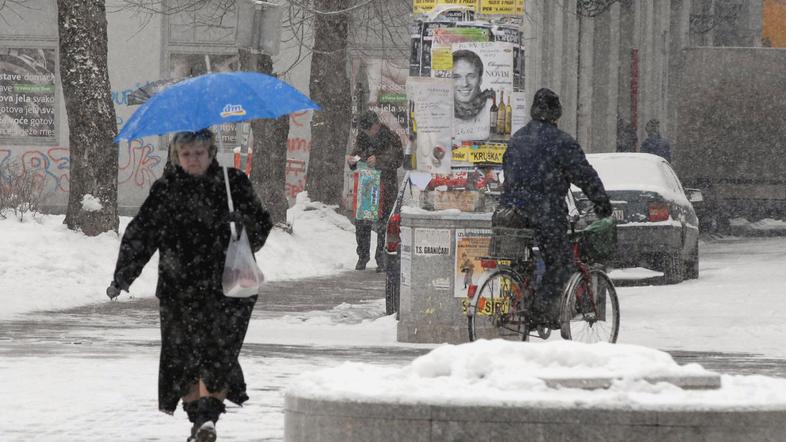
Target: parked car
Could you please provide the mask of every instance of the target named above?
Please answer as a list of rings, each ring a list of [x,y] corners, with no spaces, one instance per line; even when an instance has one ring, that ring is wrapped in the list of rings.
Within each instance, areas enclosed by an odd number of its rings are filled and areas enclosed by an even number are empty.
[[[667,161],[658,156],[642,153],[587,154],[587,159],[597,171],[612,201],[613,215],[617,222],[617,253],[610,265],[616,267],[644,267],[662,272],[665,283],[678,283],[685,279],[698,278],[699,270],[698,238],[699,224],[692,202],[700,202],[702,198],[699,190],[683,188],[676,174]],[[580,210],[586,208],[590,203],[582,194],[580,190],[574,187],[573,192]]]

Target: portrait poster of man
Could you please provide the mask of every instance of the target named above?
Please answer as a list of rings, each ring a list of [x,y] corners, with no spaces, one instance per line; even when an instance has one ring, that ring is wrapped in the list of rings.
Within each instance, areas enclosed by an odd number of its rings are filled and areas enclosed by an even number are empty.
[[[451,170],[451,147],[453,112],[453,87],[451,79],[420,77],[410,77],[407,81],[407,95],[413,106],[413,112],[417,127],[417,137],[415,141],[417,164],[417,170],[434,174],[449,174]]]
[[[51,48],[16,48],[0,47],[0,138],[17,142],[44,143],[54,143],[56,139],[55,129],[56,125],[55,118],[55,50]]]
[[[508,103],[513,87],[513,44],[502,42],[465,42],[452,44],[453,58],[454,105],[453,140],[454,144],[458,145],[467,140],[487,140],[491,138],[491,109],[495,102],[498,107]]]

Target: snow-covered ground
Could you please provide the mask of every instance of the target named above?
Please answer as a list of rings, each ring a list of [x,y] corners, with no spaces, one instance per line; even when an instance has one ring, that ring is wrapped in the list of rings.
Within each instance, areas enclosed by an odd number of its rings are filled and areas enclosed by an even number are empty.
[[[12,216],[0,221],[0,306],[0,319],[7,319],[17,314],[37,310],[62,309],[106,300],[105,289],[111,282],[121,237],[111,231],[92,238],[67,229],[63,222],[64,216],[32,216],[28,215],[22,223]],[[310,202],[305,193],[301,193],[295,206],[289,209],[287,216],[295,232],[291,235],[275,228],[257,258],[266,280],[273,281],[327,275],[354,268],[356,260],[354,226],[347,218],[337,214],[334,209],[323,204]],[[149,297],[154,294],[157,275],[158,256],[156,253],[131,288],[130,295],[136,297]],[[121,217],[121,235],[131,218]],[[120,300],[129,298],[124,292]]]
[[[632,347],[618,346],[614,349],[633,356],[651,349],[756,353],[777,358],[786,358],[783,338],[786,334],[786,304],[783,300],[786,283],[786,238],[724,238],[700,243],[700,279],[671,286],[618,287],[622,316],[620,342]],[[4,407],[0,427],[0,440],[27,441],[184,440],[188,426],[179,410],[173,419],[156,411],[157,327],[110,330],[103,339],[150,344],[93,359],[88,351],[60,352],[45,357],[5,354],[0,359],[0,392],[13,403]],[[60,216],[42,216],[22,222],[12,219],[0,220],[0,321],[18,317],[37,317],[36,311],[107,302],[103,289],[110,282],[120,239],[111,233],[92,238],[65,229]],[[335,274],[353,268],[355,260],[354,230],[350,222],[329,208],[301,197],[288,216],[294,223],[294,235],[275,230],[257,257],[268,280]],[[253,441],[282,438],[281,390],[293,384],[293,377],[319,369],[336,369],[341,376],[368,374],[370,379],[389,370],[411,370],[411,358],[403,358],[394,365],[342,365],[337,357],[324,356],[265,357],[245,356],[243,364],[251,390],[252,401],[241,410],[233,406],[219,424],[220,440]],[[376,301],[352,305],[341,305],[330,311],[271,316],[253,320],[246,341],[249,345],[299,345],[317,348],[359,346],[407,347],[395,342],[395,319],[384,316],[383,303]],[[771,398],[774,403],[784,403],[784,382],[767,379],[724,376],[724,383]],[[438,353],[416,364],[431,364],[433,373],[440,374],[462,359],[444,356],[451,352],[472,353],[454,346],[436,346]],[[156,263],[154,258],[131,289],[132,297],[152,297],[155,285]],[[559,341],[526,349],[551,353],[560,364],[569,353]],[[575,375],[589,374],[592,368],[580,365],[574,371]],[[627,275],[654,276],[639,269]],[[130,296],[123,294],[119,302],[128,302]],[[626,391],[632,394],[640,387],[631,386]]]

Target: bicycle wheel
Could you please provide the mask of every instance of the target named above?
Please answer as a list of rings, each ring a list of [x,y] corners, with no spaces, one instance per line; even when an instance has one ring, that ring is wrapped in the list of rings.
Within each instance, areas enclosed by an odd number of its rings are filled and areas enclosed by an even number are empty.
[[[561,335],[565,339],[588,343],[603,342],[615,343],[618,336],[620,316],[618,299],[614,285],[606,273],[599,269],[591,269],[587,277],[577,271],[570,279],[563,294],[561,309]]]
[[[469,340],[502,338],[511,340],[528,341],[528,329],[525,319],[528,303],[532,300],[531,292],[516,273],[507,269],[501,269],[494,272],[482,285],[473,298],[468,308],[468,324]]]

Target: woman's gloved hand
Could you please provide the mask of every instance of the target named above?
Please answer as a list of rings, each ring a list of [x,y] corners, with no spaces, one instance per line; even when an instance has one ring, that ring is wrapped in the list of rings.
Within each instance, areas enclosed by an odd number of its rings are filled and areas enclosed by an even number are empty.
[[[118,283],[114,281],[112,281],[106,290],[106,294],[109,298],[110,300],[114,300],[115,298],[119,296],[122,290],[127,290],[127,288],[124,289],[120,287]]]

